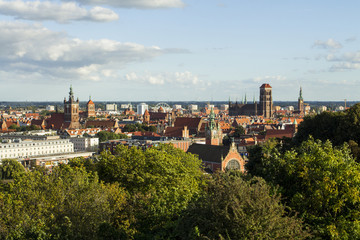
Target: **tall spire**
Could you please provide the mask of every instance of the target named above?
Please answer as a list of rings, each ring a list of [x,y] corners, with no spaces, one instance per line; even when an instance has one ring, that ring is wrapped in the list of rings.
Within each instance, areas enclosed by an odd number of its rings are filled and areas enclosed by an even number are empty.
[[[69,96],[70,99],[73,99],[74,95],[73,97],[73,92],[72,85],[70,85],[70,89]]]
[[[245,104],[247,104],[247,97],[245,92]]]
[[[301,100],[303,100],[302,93],[302,87],[300,87],[299,98]]]
[[[212,107],[210,112],[209,119],[209,129],[212,130],[215,128],[215,115]]]

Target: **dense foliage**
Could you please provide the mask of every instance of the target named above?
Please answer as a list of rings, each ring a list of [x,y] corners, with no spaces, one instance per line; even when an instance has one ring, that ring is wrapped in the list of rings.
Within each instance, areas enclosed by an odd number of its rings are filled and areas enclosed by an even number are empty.
[[[65,165],[56,168],[52,174],[46,175],[38,171],[24,173],[20,175],[16,175],[13,182],[10,182],[6,190],[0,193],[0,233],[1,239],[93,239],[97,236],[101,239],[107,239],[101,237],[103,233],[101,230],[105,227],[112,229],[116,229],[119,236],[127,228],[117,223],[118,215],[125,203],[125,194],[117,184],[104,184],[98,181],[97,175],[87,173],[84,169],[79,168],[75,169]]]
[[[118,182],[129,194],[129,200],[132,205],[132,211],[136,220],[134,224],[139,231],[135,239],[146,238],[150,239],[154,236],[170,237],[170,234],[175,224],[174,220],[181,211],[185,209],[189,201],[195,197],[200,193],[203,182],[203,174],[201,170],[201,161],[193,155],[184,152],[169,145],[159,145],[161,146],[148,149],[144,151],[135,147],[129,148],[122,146],[117,147],[116,154],[113,155],[108,152],[103,152],[99,158],[98,167],[99,178],[109,183]]]
[[[311,138],[302,143],[297,149],[282,151],[281,145],[269,144],[262,147],[257,146],[250,158],[249,167],[250,174],[262,177],[270,183],[274,185],[279,185],[284,198],[284,202],[293,209],[297,211],[307,224],[311,226],[313,233],[317,236],[322,238],[343,239],[356,239],[360,238],[360,223],[358,219],[360,212],[360,165],[354,160],[349,149],[346,145],[339,147],[333,147],[330,141],[323,142]]]
[[[181,239],[304,239],[310,236],[307,230],[303,229],[302,222],[294,216],[290,216],[280,201],[280,195],[271,193],[271,189],[263,179],[255,177],[247,180],[235,173],[217,173],[209,182],[205,194],[188,207],[184,212],[177,230],[178,234]]]
[[[100,142],[103,142],[108,140],[119,139],[124,139],[128,138],[127,135],[123,134],[117,134],[112,132],[106,131],[101,131],[96,134],[96,135],[99,139]]]
[[[140,124],[141,123],[138,123],[134,124],[126,124],[124,128],[123,127],[123,132],[131,132],[140,131],[142,132],[147,131],[152,132],[156,132],[156,127],[151,125],[151,126],[148,125],[144,123]]]
[[[324,141],[329,140],[336,146],[341,145],[345,142],[349,142],[351,140],[355,141],[356,143],[360,143],[360,103],[354,105],[350,108],[343,112],[324,112],[320,114],[305,117],[303,122],[299,126],[295,139],[299,145],[300,144],[311,136],[316,139]]]

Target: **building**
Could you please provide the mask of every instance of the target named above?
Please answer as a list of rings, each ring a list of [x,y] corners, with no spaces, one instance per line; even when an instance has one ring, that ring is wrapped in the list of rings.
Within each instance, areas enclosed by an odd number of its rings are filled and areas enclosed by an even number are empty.
[[[106,111],[115,111],[116,113],[117,109],[117,104],[113,103],[114,104],[106,104]]]
[[[304,103],[302,95],[302,89],[300,86],[300,89],[298,101],[298,111],[300,115],[304,115]]]
[[[43,140],[36,141],[34,140],[23,140],[18,139],[16,140],[8,140],[0,144],[0,159],[13,158],[17,159],[22,158],[27,158],[31,157],[40,156],[52,155],[70,153],[74,152],[74,144],[67,139]]]
[[[238,170],[245,173],[245,160],[241,156],[238,151],[234,142],[229,146],[220,146],[199,144],[193,143],[189,148],[187,152],[197,155],[202,161],[206,172],[212,173],[218,171],[234,170]]]
[[[221,126],[215,122],[215,115],[213,109],[214,108],[211,108],[211,112],[209,116],[209,119],[205,133],[206,141],[205,143],[208,145],[222,145],[222,139],[223,139]]]
[[[55,111],[55,106],[51,105],[47,105],[46,108],[47,111]]]
[[[182,109],[182,105],[176,104],[174,104],[173,107],[173,109],[178,110],[178,109]]]
[[[81,128],[81,126],[79,120],[79,100],[78,98],[75,102],[74,97],[72,86],[70,86],[69,99],[67,102],[65,97],[64,102],[64,121],[66,128],[70,129],[74,129]]]
[[[261,85],[260,90],[259,103],[257,103],[254,98],[253,103],[247,103],[246,97],[242,104],[237,102],[232,104],[229,100],[229,115],[232,116],[246,115],[247,116],[262,116],[265,118],[271,118],[273,113],[272,87],[269,84],[265,83]]]
[[[198,105],[190,104],[189,106],[188,104],[188,109],[191,111],[198,111]]]
[[[143,103],[139,103],[141,104],[137,105],[137,113],[138,115],[142,115],[146,112],[144,111],[149,109],[147,108],[149,108],[147,104]]]
[[[87,108],[86,115],[87,118],[92,117],[96,117],[96,113],[95,106],[94,102],[90,99],[92,98],[90,98],[87,104]]]
[[[228,110],[229,106],[228,104],[221,104],[220,109],[220,110],[224,111]]]
[[[72,138],[68,139],[74,144],[74,151],[77,152],[83,152],[88,151],[97,152],[99,144],[99,138],[81,137],[75,137],[77,138]]]

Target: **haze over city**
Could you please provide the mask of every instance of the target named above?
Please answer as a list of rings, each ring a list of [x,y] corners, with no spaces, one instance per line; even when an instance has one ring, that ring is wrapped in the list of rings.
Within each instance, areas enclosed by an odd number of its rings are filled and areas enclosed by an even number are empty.
[[[296,101],[302,85],[304,100],[340,101],[344,99],[351,101],[359,100],[359,70],[360,66],[359,31],[355,24],[360,21],[358,11],[360,3],[356,1],[304,1],[166,0],[157,1],[139,0],[116,0],[10,1],[0,0],[0,101],[60,101],[66,96],[70,83],[80,101],[86,101],[91,94],[93,101],[137,101],[141,100],[158,101],[192,100],[205,101],[209,100],[220,101],[240,99],[246,94],[249,99],[258,98],[260,84],[267,82],[273,87],[273,101]]]

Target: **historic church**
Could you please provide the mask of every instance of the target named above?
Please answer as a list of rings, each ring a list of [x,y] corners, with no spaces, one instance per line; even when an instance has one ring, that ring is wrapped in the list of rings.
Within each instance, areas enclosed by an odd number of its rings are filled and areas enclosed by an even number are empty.
[[[241,103],[237,103],[239,102],[231,103],[229,100],[229,115],[232,116],[244,115],[249,116],[263,116],[264,118],[268,118],[272,117],[273,113],[272,89],[272,88],[269,84],[265,83],[263,84],[262,84],[260,88],[260,93],[259,102],[258,104],[255,100],[253,103],[249,104],[247,102]]]

